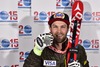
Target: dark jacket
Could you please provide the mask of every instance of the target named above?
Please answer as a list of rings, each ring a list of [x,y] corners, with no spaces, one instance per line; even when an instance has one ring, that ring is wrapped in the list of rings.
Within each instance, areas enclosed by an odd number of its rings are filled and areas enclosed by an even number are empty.
[[[29,55],[26,59],[24,63],[23,67],[67,67],[65,63],[67,62],[65,62],[67,53],[63,54],[57,53],[47,47],[45,48],[44,49],[41,56],[34,55],[36,54],[33,52],[33,51],[32,49]],[[84,48],[80,45],[78,45],[78,48],[77,59],[81,64],[83,67],[89,67],[89,64],[87,60],[87,56]]]
[[[66,55],[69,53],[63,54],[57,53],[47,47],[46,47],[43,52],[41,56],[42,56],[42,61],[46,60],[49,61],[47,60],[52,60],[52,63],[55,59],[56,63],[56,66],[52,66],[55,67],[67,67],[65,59],[66,59]],[[77,59],[82,66],[83,67],[89,67],[89,62],[88,62],[86,53],[84,48],[82,47],[84,46],[78,45],[78,48]],[[46,67],[50,67],[48,66],[43,66]],[[43,63],[44,65],[44,62]],[[48,63],[48,65],[49,65],[49,64]],[[52,64],[51,63],[51,65],[52,65]]]
[[[23,66],[24,67],[42,67],[42,61],[41,56],[37,56],[34,52],[33,49],[32,49],[29,55],[25,60]]]

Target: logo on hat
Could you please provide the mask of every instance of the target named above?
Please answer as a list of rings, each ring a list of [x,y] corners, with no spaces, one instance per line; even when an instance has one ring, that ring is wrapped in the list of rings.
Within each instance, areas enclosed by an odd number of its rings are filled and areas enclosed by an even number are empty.
[[[54,17],[55,18],[59,18],[64,19],[65,15],[63,13],[59,12],[55,14]]]

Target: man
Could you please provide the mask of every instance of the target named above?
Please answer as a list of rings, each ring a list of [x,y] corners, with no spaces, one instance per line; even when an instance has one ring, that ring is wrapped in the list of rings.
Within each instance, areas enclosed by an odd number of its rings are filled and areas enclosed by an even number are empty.
[[[30,54],[27,59],[26,59],[24,64],[23,67],[67,67],[66,61],[68,53],[68,47],[67,42],[68,44],[68,38],[66,36],[68,32],[69,26],[70,24],[68,15],[64,13],[58,12],[56,13],[50,17],[50,20],[48,22],[50,31],[50,35],[51,33],[53,37],[52,40],[53,38],[53,43],[48,46],[47,47],[45,43],[41,43],[45,41],[43,39],[45,38],[41,38],[44,34],[39,36],[37,39],[37,41],[35,43],[35,47],[30,53]],[[89,65],[87,59],[86,53],[84,49],[81,45],[78,45],[78,49],[77,58],[79,64],[80,62],[81,67],[89,67]],[[42,46],[45,45],[44,47]]]

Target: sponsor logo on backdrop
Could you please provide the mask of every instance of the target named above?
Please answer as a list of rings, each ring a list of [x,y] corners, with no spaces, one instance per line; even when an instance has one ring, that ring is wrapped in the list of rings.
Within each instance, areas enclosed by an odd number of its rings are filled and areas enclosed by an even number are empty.
[[[34,11],[34,22],[40,22],[38,23],[48,22],[50,16],[56,12],[53,11],[47,12],[43,11],[39,12],[38,11]]]
[[[18,51],[18,45],[19,47],[18,40],[19,39],[2,39],[0,42],[0,50],[16,50],[17,49]]]
[[[76,0],[56,0],[56,8],[59,9],[71,9],[72,5]]]
[[[98,50],[99,52],[99,43],[100,45],[99,41],[100,43],[99,39],[95,39],[91,40],[88,39],[82,40],[80,38],[79,43],[80,44],[86,49],[84,50],[91,51],[92,50],[97,52]]]
[[[100,21],[100,12],[91,12],[93,13],[89,12],[84,12],[83,19],[83,21],[90,23],[90,22],[87,21],[93,21],[93,23],[96,23],[94,21],[98,21],[96,22]]]
[[[92,16],[93,15],[89,12],[85,12],[84,15],[84,20],[88,20],[87,21],[91,20]]]
[[[18,0],[18,8],[31,8],[31,0]]]
[[[26,26],[20,25],[19,26],[19,36],[32,36],[32,27],[29,25],[24,25]]]
[[[18,20],[18,15],[17,11],[0,11],[0,22],[17,22]]]
[[[30,52],[28,51],[26,52],[22,51],[18,54],[20,54],[20,59],[19,57],[20,62],[24,62],[24,61],[28,56]]]

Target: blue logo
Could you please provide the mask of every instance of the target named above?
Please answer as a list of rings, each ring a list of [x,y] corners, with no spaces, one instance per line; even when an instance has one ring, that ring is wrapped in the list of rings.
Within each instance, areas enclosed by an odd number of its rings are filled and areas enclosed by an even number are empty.
[[[26,25],[24,28],[24,32],[27,33],[31,33],[32,31],[32,29],[30,25]]]
[[[47,16],[48,15],[44,12],[40,12],[39,16],[40,20],[46,20]]]
[[[84,40],[83,42],[83,46],[86,48],[89,48],[91,44],[92,43],[88,40]]]
[[[93,15],[89,12],[85,12],[84,15],[84,19],[87,20],[91,20],[92,16]]]
[[[1,46],[0,50],[14,50],[18,49],[18,44],[19,46],[18,41],[18,39],[14,38],[16,39],[9,39],[11,40],[6,39],[2,39],[1,42],[0,48]]]
[[[23,0],[24,2],[25,7],[26,6],[30,6],[31,4],[31,0]]]
[[[25,58],[27,58],[30,52],[26,52],[25,54]]]
[[[70,2],[69,0],[62,0],[62,5],[64,6],[68,6]]]
[[[5,11],[1,11],[0,14],[0,18],[4,20],[8,19],[9,16],[7,12]]]
[[[70,10],[72,6],[72,2],[69,0],[56,0],[56,8],[59,9],[66,9]]]
[[[4,38],[1,42],[3,47],[6,47],[4,48],[9,47],[10,43],[9,40],[5,39]]]
[[[62,18],[63,14],[62,13],[58,13],[55,15],[59,17],[60,15]]]
[[[31,36],[32,35],[31,31],[32,33],[32,27],[29,25],[24,25],[26,26],[20,25],[19,26],[19,36]]]

